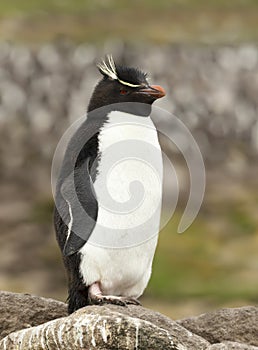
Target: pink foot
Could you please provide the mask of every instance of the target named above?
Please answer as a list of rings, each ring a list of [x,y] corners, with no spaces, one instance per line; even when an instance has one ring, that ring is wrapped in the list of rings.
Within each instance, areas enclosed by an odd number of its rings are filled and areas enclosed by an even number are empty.
[[[103,295],[102,293],[98,282],[96,282],[91,285],[89,289],[89,298],[90,304],[99,305],[108,304],[112,304],[116,305],[125,306],[125,307],[130,304],[133,305],[141,305],[141,304],[138,300],[134,298],[118,296],[108,295]]]

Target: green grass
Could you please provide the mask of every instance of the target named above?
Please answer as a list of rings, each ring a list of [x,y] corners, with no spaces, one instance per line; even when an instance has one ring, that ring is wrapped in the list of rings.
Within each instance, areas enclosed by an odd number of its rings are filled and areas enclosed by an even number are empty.
[[[130,10],[133,9],[145,9],[146,11],[161,10],[189,10],[218,9],[222,10],[243,9],[257,8],[258,4],[256,0],[236,0],[232,1],[218,0],[211,0],[207,1],[203,0],[164,0],[156,1],[140,0],[142,1],[133,0],[129,2],[126,0],[95,1],[85,0],[36,0],[38,1],[30,0],[14,0],[10,1],[2,1],[0,4],[0,11],[1,15],[14,15],[22,13],[30,14],[40,12],[40,11],[52,13],[74,14],[91,13],[102,11],[118,11],[122,9]]]
[[[233,204],[224,205],[224,215],[219,212],[211,217],[201,214],[192,226],[184,233],[180,235],[176,233],[179,216],[179,212],[175,217],[160,234],[159,243],[154,263],[152,278],[147,290],[147,296],[161,298],[168,300],[181,300],[185,298],[211,298],[218,301],[241,299],[257,301],[258,280],[254,278],[256,271],[254,263],[258,244],[257,224],[247,211],[238,211],[239,203]],[[217,221],[224,221],[225,231],[221,231],[221,226],[217,228],[212,224]]]
[[[63,37],[79,42],[87,41],[100,44],[107,39],[122,39],[126,41],[149,41],[157,43],[200,43],[204,44],[231,43],[236,43],[244,41],[258,41],[257,25],[258,19],[258,1],[252,0],[219,1],[187,0],[135,1],[89,1],[79,0],[75,1],[67,0],[34,0],[14,1],[1,1],[0,6],[0,39],[37,44]]]
[[[219,212],[211,217],[200,215],[188,231],[180,235],[176,233],[179,212],[176,217],[160,234],[159,244],[154,261],[152,278],[144,295],[143,303],[147,307],[153,308],[173,318],[178,318],[209,311],[213,309],[224,307],[233,307],[258,303],[257,291],[258,287],[256,262],[256,252],[258,248],[258,229],[250,231],[249,225],[239,226],[236,215],[236,208],[232,206],[233,216],[227,215],[231,211],[228,207],[222,216]],[[218,221],[220,225],[216,228],[211,221]],[[225,225],[225,231],[221,231],[221,220]],[[244,221],[252,221],[248,215]]]

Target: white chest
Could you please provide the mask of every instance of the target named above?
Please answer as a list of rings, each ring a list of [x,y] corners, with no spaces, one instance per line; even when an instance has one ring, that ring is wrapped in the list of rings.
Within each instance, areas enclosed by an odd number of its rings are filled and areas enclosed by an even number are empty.
[[[101,155],[98,167],[98,174],[94,186],[98,201],[99,210],[96,227],[89,241],[98,245],[118,248],[137,245],[157,234],[159,227],[160,213],[162,194],[162,179],[163,173],[161,152],[156,129],[149,117],[134,116],[120,112],[111,112],[108,121],[104,126],[99,135],[99,151]]]
[[[81,271],[86,284],[90,284],[99,280],[106,291],[113,294],[133,294],[137,297],[142,293],[147,284],[149,278],[159,230],[161,202],[162,196],[162,157],[156,129],[149,117],[134,116],[120,112],[111,112],[108,121],[102,129],[99,135],[99,151],[101,155],[98,167],[98,174],[94,183],[99,208],[97,222],[90,238],[81,250],[82,256]]]

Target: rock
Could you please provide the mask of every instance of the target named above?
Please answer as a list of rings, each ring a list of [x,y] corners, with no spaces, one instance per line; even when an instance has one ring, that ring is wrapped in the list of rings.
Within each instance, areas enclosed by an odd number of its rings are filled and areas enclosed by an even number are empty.
[[[72,349],[101,349],[106,350],[110,349],[139,350],[151,349],[182,350],[258,350],[257,343],[258,307],[245,307],[234,309],[225,309],[178,321],[174,321],[158,313],[139,306],[132,306],[124,307],[112,305],[90,306],[83,308],[68,316],[65,304],[54,300],[23,294],[0,292],[0,340],[0,350],[41,350],[45,349],[52,350],[57,349],[61,350]]]
[[[81,309],[67,317],[57,319],[36,327],[25,329],[11,334],[5,338],[0,343],[1,349],[16,350],[40,350],[44,349],[53,350],[57,348],[61,350],[70,349],[76,350],[81,349],[136,349],[140,350],[148,349],[157,350],[164,349],[169,350],[206,349],[209,344],[205,341],[189,332],[171,320],[169,323],[169,330],[159,326],[156,324],[162,324],[162,316],[158,315],[152,322],[137,317],[139,313],[143,317],[151,318],[151,314],[148,316],[148,310],[144,310],[140,307],[129,307],[130,312],[124,312],[126,308],[118,306],[109,307],[103,306],[90,306]],[[165,317],[165,326],[168,327],[168,322]]]
[[[209,346],[207,350],[258,350],[258,347],[254,346],[252,346],[235,342],[223,342],[218,344],[214,344],[210,346]]]
[[[46,349],[56,349],[56,338],[60,350],[69,348],[68,344],[75,343],[87,348],[95,345],[96,349],[166,349],[196,349],[200,350],[206,349],[209,343],[200,337],[193,334],[172,320],[156,312],[136,306],[121,307],[113,305],[99,306],[88,306],[67,317],[59,318],[66,315],[66,305],[60,302],[30,295],[4,292],[0,293],[1,301],[1,336],[9,335],[0,342],[0,349],[16,350],[29,349],[29,342],[32,338],[33,350],[42,349],[35,344],[46,341]],[[46,340],[45,333],[50,335],[50,340]],[[23,328],[25,329],[14,333],[10,333]],[[54,320],[42,325],[41,324],[50,320]],[[27,328],[39,325],[39,327]]]
[[[231,309],[227,308],[194,317],[188,318],[177,322],[190,331],[206,339],[211,343],[219,343],[225,341],[229,341],[258,346],[258,307],[252,306]],[[216,347],[211,349],[217,349]]]
[[[200,350],[202,349],[206,349],[208,342],[202,338],[190,332],[178,324],[177,321],[174,321],[167,317],[155,311],[136,306],[132,306],[125,308],[118,307],[110,304],[107,308],[115,311],[119,308],[120,312],[127,315],[131,317],[136,317],[139,319],[147,321],[153,324],[158,327],[166,330],[170,334],[173,339],[177,339],[181,343],[188,349],[196,349]]]
[[[67,314],[67,307],[64,303],[54,300],[27,294],[21,294],[6,292],[0,292],[0,339],[12,332],[25,328],[36,326],[51,320],[68,315]]]
[[[121,312],[114,311],[106,307],[94,306],[81,309],[69,316],[57,319],[36,327],[25,329],[11,334],[5,338],[0,343],[1,349],[16,350],[41,350],[46,349],[51,350],[58,349],[62,350],[71,349],[75,350],[80,349],[147,349],[158,350],[162,349],[171,350],[204,349],[207,347],[204,340],[201,346],[195,346],[192,338],[199,338],[188,332],[188,336],[189,344],[186,338],[186,331],[181,327],[177,325],[177,336],[173,336],[166,329],[159,327],[154,323],[135,317],[129,316],[123,313],[124,308],[116,306]],[[181,339],[180,329],[182,330],[184,340]]]

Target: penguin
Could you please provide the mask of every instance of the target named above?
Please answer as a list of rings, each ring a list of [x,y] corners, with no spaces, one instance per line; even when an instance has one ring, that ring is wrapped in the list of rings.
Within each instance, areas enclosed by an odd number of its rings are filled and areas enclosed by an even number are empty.
[[[148,84],[146,73],[137,68],[116,64],[110,55],[96,66],[103,77],[96,86],[90,99],[86,116],[72,137],[66,149],[56,187],[55,197],[54,224],[57,239],[62,255],[68,281],[68,312],[72,313],[78,309],[91,304],[100,305],[108,303],[124,306],[130,304],[139,305],[138,298],[143,294],[151,275],[152,263],[156,248],[159,230],[162,190],[162,155],[156,129],[150,117],[152,105],[154,101],[166,95],[162,86]],[[148,159],[155,159],[159,180],[146,172],[145,163],[137,161],[135,154],[140,154],[145,146]],[[100,204],[106,200],[106,187],[112,192],[116,207],[113,214],[105,207],[109,204]],[[125,204],[131,201],[130,191],[143,203],[134,210],[129,211]],[[122,157],[125,152],[128,159],[133,159],[126,165],[122,160],[118,165],[116,170],[112,171],[118,153]],[[144,194],[141,201],[142,188],[133,188],[133,180],[138,178],[144,185]],[[122,215],[117,215],[116,211],[121,209]],[[148,214],[155,213],[149,219]],[[114,149],[110,156],[109,149]],[[148,222],[147,226],[140,221]]]

